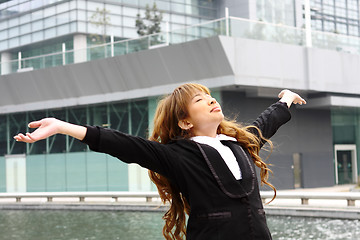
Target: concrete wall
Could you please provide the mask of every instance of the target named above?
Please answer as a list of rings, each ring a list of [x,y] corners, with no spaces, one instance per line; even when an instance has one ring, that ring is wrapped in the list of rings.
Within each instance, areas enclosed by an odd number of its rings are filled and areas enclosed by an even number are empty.
[[[170,92],[181,83],[193,81],[202,81],[209,87],[216,87],[230,84],[226,77],[234,75],[222,47],[218,37],[215,38],[203,39],[186,43],[120,56],[82,63],[56,67],[28,72],[0,76],[0,113],[5,113],[53,108],[123,100],[160,95]]]
[[[317,48],[306,48],[302,46],[292,45],[272,42],[220,36],[221,42],[230,64],[234,72],[235,84],[242,86],[253,86],[275,88],[289,88],[315,92],[322,92],[348,94],[359,94],[360,90],[360,59],[360,55],[351,54],[349,53]]]
[[[248,92],[253,92],[256,96],[261,97],[283,88],[295,89],[310,93],[318,92],[348,94],[354,94],[358,99],[360,90],[360,55],[354,55],[347,53],[271,42],[221,36],[197,40],[170,46],[116,57],[22,73],[0,76],[0,113],[5,113],[81,105],[146,97],[160,95],[171,92],[173,88],[185,82],[197,82],[202,83],[212,88],[230,88],[234,89],[238,86],[246,88]],[[309,101],[310,108],[313,101]]]
[[[270,156],[269,162],[274,166],[269,167],[274,171],[274,176],[270,177],[270,181],[279,189],[288,189],[294,188],[294,176],[292,167],[293,163],[293,153],[300,153],[302,157],[302,173],[303,187],[318,187],[331,186],[335,184],[334,176],[333,157],[333,148],[330,117],[330,110],[319,110],[307,109],[293,105],[291,108],[292,118],[288,123],[281,127],[272,139],[274,146],[273,152]],[[256,98],[248,97],[241,89],[238,91],[225,91],[222,95],[222,103],[225,115],[232,117],[237,115],[237,120],[247,125],[252,123],[258,116],[265,109],[274,102],[277,101],[277,97],[269,98]],[[267,156],[267,152],[262,151],[262,156]]]

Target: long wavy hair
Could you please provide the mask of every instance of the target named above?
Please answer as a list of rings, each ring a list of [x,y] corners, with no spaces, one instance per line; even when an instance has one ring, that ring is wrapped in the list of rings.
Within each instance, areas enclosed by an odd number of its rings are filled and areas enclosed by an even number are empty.
[[[191,99],[196,92],[201,91],[210,95],[209,89],[203,85],[192,83],[188,83],[180,86],[175,89],[172,94],[165,97],[159,102],[154,118],[154,129],[149,139],[164,144],[176,139],[183,138],[192,138],[191,131],[185,131],[178,126],[178,122],[188,117],[188,105]],[[165,177],[155,172],[149,170],[149,174],[150,178],[157,187],[160,196],[163,203],[170,202],[170,207],[163,217],[165,224],[163,228],[163,234],[166,239],[182,239],[186,234],[186,214],[190,214],[190,207],[187,201],[178,189]],[[256,166],[260,168],[261,185],[265,184],[271,187],[274,191],[274,196],[270,203],[276,196],[276,190],[274,186],[268,182],[268,178],[270,170],[267,164],[263,161],[259,155],[260,148],[264,142],[268,142],[272,150],[272,143],[268,140],[263,138],[260,130],[254,126],[243,127],[234,121],[223,120],[218,127],[217,134],[224,134],[236,138],[239,144],[249,152]],[[258,133],[253,135],[254,130]]]

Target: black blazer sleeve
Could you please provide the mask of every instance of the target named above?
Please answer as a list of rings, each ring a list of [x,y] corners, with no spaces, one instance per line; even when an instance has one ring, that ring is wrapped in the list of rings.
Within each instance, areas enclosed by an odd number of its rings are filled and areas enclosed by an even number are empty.
[[[154,141],[147,140],[140,137],[129,135],[115,130],[104,128],[91,126],[87,126],[87,132],[85,138],[81,141],[87,144],[91,150],[108,154],[117,158],[126,163],[136,163],[145,168],[149,169],[165,176],[168,176],[171,169],[174,169],[176,154],[167,146]]]
[[[261,132],[264,138],[269,139],[273,136],[280,127],[291,119],[291,115],[289,110],[287,104],[282,102],[276,102],[270,106],[264,111],[262,112],[258,118],[254,121],[252,125],[258,127]],[[258,132],[255,128],[251,128],[250,131],[254,134],[258,136],[260,136]],[[266,142],[262,141],[261,146]]]

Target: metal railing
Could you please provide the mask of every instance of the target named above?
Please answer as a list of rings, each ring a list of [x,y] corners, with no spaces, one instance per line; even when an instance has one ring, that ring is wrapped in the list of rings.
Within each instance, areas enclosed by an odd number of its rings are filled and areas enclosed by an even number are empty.
[[[360,192],[309,192],[303,191],[305,192],[299,191],[294,192],[288,191],[277,191],[277,194],[276,199],[300,199],[301,201],[301,205],[309,205],[309,200],[311,199],[334,200],[342,200],[347,201],[347,206],[355,206],[355,201],[359,201],[360,199]],[[272,191],[262,191],[261,193],[261,197],[265,203],[266,199],[271,199],[273,199],[272,198],[274,194]]]
[[[54,198],[75,198],[79,199],[79,202],[85,202],[86,198],[106,198],[113,199],[116,203],[119,198],[133,198],[146,200],[146,202],[151,202],[155,199],[160,197],[157,192],[26,192],[24,193],[0,193],[0,198],[5,199],[16,199],[16,202],[21,202],[25,198],[30,198],[37,199],[39,198],[46,199],[47,202],[52,202]],[[347,201],[347,206],[355,206],[355,202],[360,200],[360,192],[306,192],[298,191],[294,192],[288,191],[278,191],[276,199],[296,199],[301,200],[301,205],[309,205],[309,199],[337,200],[342,200]],[[260,194],[264,202],[267,199],[271,199],[274,193],[271,191],[261,191]]]
[[[1,75],[51,67],[94,60],[104,58],[122,55],[131,53],[185,42],[198,39],[221,35],[266,41],[303,46],[307,46],[306,37],[307,33],[304,28],[298,28],[279,24],[275,24],[234,17],[225,17],[184,28],[145,36],[134,39],[130,39],[119,41],[114,41],[112,36],[110,42],[82,49],[72,50],[65,50],[64,45],[61,52],[25,58],[21,58],[21,53],[18,54],[18,59],[1,62]],[[360,54],[360,38],[351,36],[319,31],[311,31],[311,46],[315,48],[321,48],[346,52],[354,54]]]
[[[131,198],[144,199],[148,202],[151,202],[155,198],[159,198],[158,192],[26,192],[24,193],[0,193],[0,198],[5,199],[16,199],[16,202],[21,202],[23,198],[42,199],[46,199],[47,202],[52,202],[54,198],[77,198],[81,202],[85,202],[85,198],[108,198],[113,200],[116,202],[120,198]]]

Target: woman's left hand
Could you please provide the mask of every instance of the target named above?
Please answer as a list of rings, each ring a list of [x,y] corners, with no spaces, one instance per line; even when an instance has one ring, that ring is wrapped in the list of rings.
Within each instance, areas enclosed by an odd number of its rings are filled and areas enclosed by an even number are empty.
[[[286,102],[288,106],[289,107],[290,107],[292,103],[297,104],[301,104],[299,105],[306,104],[306,101],[298,94],[287,89],[283,89],[278,95],[278,98],[279,96],[281,102]]]

